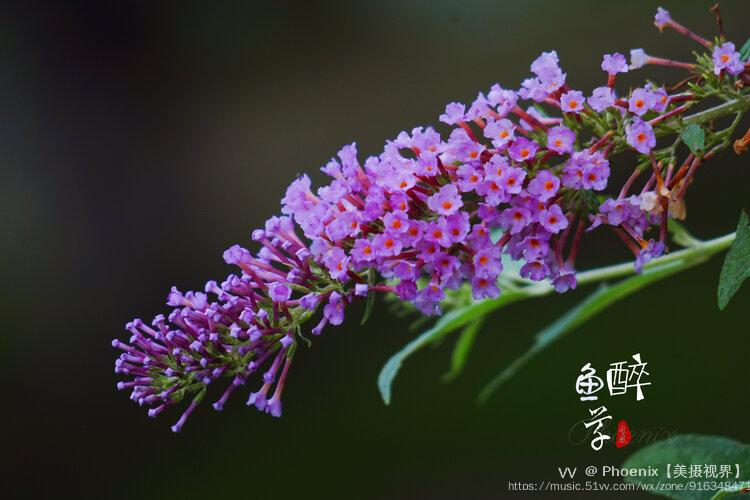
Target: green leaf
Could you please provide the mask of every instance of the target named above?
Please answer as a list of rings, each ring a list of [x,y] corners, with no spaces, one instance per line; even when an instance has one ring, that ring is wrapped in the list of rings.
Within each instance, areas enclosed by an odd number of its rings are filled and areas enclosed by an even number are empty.
[[[746,212],[742,210],[736,233],[736,238],[732,244],[726,256],[720,276],[718,290],[718,304],[720,309],[723,310],[733,296],[739,289],[742,284],[750,275],[750,227],[748,224],[748,216]]]
[[[527,283],[533,283],[532,281],[520,276],[520,270],[524,263],[522,260],[513,260],[510,255],[503,253],[501,257],[502,266],[501,277],[515,281],[521,281]]]
[[[201,403],[200,402],[202,401],[206,394],[207,390],[206,386],[204,385],[196,395],[194,396],[193,401],[196,405]]]
[[[587,298],[537,334],[534,343],[528,351],[514,361],[483,388],[478,397],[479,403],[484,403],[506,382],[521,368],[543,350],[607,308],[611,305],[654,282],[658,281],[694,265],[692,261],[676,261],[644,270],[642,274],[625,279],[610,287],[603,285]]]
[[[365,324],[369,318],[371,314],[375,300],[375,293],[368,293],[366,300],[365,310],[361,321],[361,325]]]
[[[699,125],[695,124],[691,124],[685,127],[680,136],[684,142],[695,155],[702,151],[705,145],[705,130]]]
[[[429,329],[420,335],[391,357],[382,368],[378,378],[378,386],[385,404],[389,404],[391,399],[391,391],[393,382],[403,363],[409,356],[423,347],[472,321],[485,315],[492,311],[524,298],[532,296],[523,290],[517,291],[505,291],[497,299],[487,299],[475,302],[461,308],[455,309],[445,314]]]
[[[741,494],[744,498],[748,498],[744,494],[750,493],[750,482],[745,482],[737,483],[730,487],[717,491],[715,495],[710,500],[719,500],[725,498],[732,497],[736,497],[736,495]]]
[[[455,380],[463,370],[476,337],[480,331],[484,318],[480,317],[467,325],[461,333],[456,343],[452,352],[451,363],[451,370],[442,376],[443,382],[449,382]]]
[[[490,239],[493,244],[497,244],[497,243],[505,232],[503,228],[499,227],[495,227],[490,230]]]
[[[532,104],[534,108],[539,114],[541,116],[545,118],[549,118],[550,116],[547,110],[539,104],[538,103],[534,103]]]
[[[302,334],[302,331],[299,325],[298,325],[296,329],[296,332],[300,339],[304,341],[308,349],[309,348],[313,345],[312,344],[311,340],[306,337]]]
[[[374,304],[376,294],[372,293],[368,293],[366,299],[365,311],[361,320],[361,325],[364,325],[370,317]],[[371,286],[374,284],[374,274],[371,270],[367,272],[368,281],[368,285]]]
[[[430,322],[434,318],[430,316],[422,315],[424,316],[420,316],[410,324],[408,328],[409,332],[414,332],[419,330],[423,326]]]
[[[700,241],[693,237],[683,225],[675,220],[670,218],[668,221],[668,230],[671,235],[673,241],[679,245],[685,247],[692,247],[700,244]]]
[[[732,494],[728,491],[706,489],[689,491],[688,482],[713,482],[718,483],[723,482],[738,483],[747,480],[750,472],[750,446],[738,442],[724,437],[690,434],[674,436],[642,448],[628,458],[623,464],[624,469],[656,468],[659,472],[659,476],[625,476],[625,482],[642,485],[645,491],[657,488],[657,484],[670,485],[683,484],[682,491],[677,491],[677,487],[654,490],[653,493],[683,500],[699,500],[725,497]],[[730,478],[690,478],[689,469],[692,464],[705,465],[716,465],[718,471],[722,465],[730,465],[732,470]],[[675,465],[687,465],[687,477],[675,477]],[[736,465],[739,465],[740,478],[736,478]],[[667,478],[667,468],[669,464],[671,478]]]
[[[378,385],[385,404],[390,404],[392,384],[404,360],[421,348],[478,318],[504,306],[525,298],[541,297],[555,291],[549,284],[534,284],[520,287],[513,286],[505,289],[502,295],[496,299],[487,299],[460,306],[441,317],[433,327],[419,336],[390,358],[381,370],[378,379]],[[728,248],[735,237],[734,233],[709,240],[698,242],[696,246],[675,252],[651,261],[645,265],[643,274],[620,282],[611,289],[618,292],[624,290],[625,294],[633,293],[624,288],[632,286],[642,287],[652,280],[658,279],[702,263],[716,253]],[[582,272],[578,274],[579,286],[627,275],[633,272],[633,264],[628,262]],[[646,280],[646,284],[641,284],[641,279]],[[531,356],[536,353],[526,353]]]
[[[750,60],[750,39],[748,39],[739,50],[740,58],[740,60],[744,62],[748,61],[749,58]]]

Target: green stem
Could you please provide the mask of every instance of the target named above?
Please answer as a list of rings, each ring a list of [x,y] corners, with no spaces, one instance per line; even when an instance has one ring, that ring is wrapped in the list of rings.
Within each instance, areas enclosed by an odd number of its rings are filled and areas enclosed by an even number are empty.
[[[663,265],[670,262],[679,261],[692,262],[705,260],[714,254],[719,252],[729,247],[736,237],[736,233],[731,233],[726,235],[705,241],[698,241],[694,246],[675,252],[666,255],[651,261],[644,266],[644,269]],[[578,274],[578,284],[586,284],[627,275],[634,273],[633,263],[628,262],[582,272]]]
[[[687,116],[683,118],[683,125],[699,124],[735,113],[739,113],[744,112],[750,109],[750,94],[749,94],[697,113]]]
[[[697,240],[693,246],[674,252],[653,260],[644,265],[644,269],[659,267],[672,262],[680,262],[684,264],[696,264],[706,260],[713,255],[729,247],[736,237],[736,233],[732,233],[706,241]],[[577,275],[578,285],[585,285],[634,274],[635,270],[632,262],[627,262],[581,272]],[[520,292],[529,296],[544,296],[554,291],[553,287],[547,284],[536,284],[521,288]]]

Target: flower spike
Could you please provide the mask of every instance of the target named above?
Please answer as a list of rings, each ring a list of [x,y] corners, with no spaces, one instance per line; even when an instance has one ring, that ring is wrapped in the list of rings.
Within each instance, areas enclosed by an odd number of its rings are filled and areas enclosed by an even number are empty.
[[[122,352],[115,362],[115,372],[126,378],[116,384],[155,417],[186,399],[189,403],[171,430],[180,432],[211,386],[222,385],[212,408],[221,412],[233,394],[253,376],[262,379],[246,403],[277,418],[282,414],[282,397],[300,341],[309,342],[302,332],[319,335],[328,327],[343,324],[350,303],[392,293],[425,314],[439,314],[446,293],[464,286],[477,301],[502,294],[504,258],[519,262],[517,278],[548,282],[560,293],[577,287],[575,264],[588,232],[607,225],[634,254],[636,270],[666,251],[666,225],[669,218],[684,218],[686,190],[695,180],[699,167],[728,144],[736,123],[725,131],[705,131],[698,125],[721,116],[714,112],[684,117],[686,111],[710,95],[728,101],[718,108],[726,115],[747,111],[750,100],[741,87],[750,80],[749,70],[730,41],[716,47],[673,21],[666,10],[658,9],[655,25],[681,31],[713,51],[699,56],[696,63],[682,63],[648,56],[642,49],[633,49],[629,67],[621,53],[605,54],[600,66],[608,75],[607,84],[588,93],[570,86],[556,51],[543,52],[530,66],[531,74],[515,92],[495,84],[469,104],[450,102],[438,119],[446,128],[418,127],[387,140],[382,151],[361,161],[355,143],[345,146],[321,170],[332,180],[315,190],[307,174],[293,180],[281,202],[280,213],[252,232],[256,252],[234,244],[222,256],[234,270],[222,281],[209,281],[202,291],[183,292],[173,287],[167,295],[168,315],[157,315],[149,324],[137,318],[125,326],[130,335],[128,342],[115,339],[111,345]],[[672,95],[652,83],[617,93],[615,76],[646,64],[664,65],[690,71],[686,92]],[[610,187],[611,157],[625,149],[641,154],[623,186],[615,186],[616,198],[602,195]],[[677,170],[676,145],[659,149],[658,138],[677,132],[692,152]],[[748,148],[750,133],[734,143],[738,154]],[[643,172],[650,173],[638,192],[635,185]]]

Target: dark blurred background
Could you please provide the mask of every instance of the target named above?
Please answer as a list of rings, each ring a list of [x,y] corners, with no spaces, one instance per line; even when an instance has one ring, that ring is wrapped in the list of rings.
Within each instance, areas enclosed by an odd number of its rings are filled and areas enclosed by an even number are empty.
[[[284,398],[285,414],[278,420],[244,407],[245,390],[219,414],[204,403],[178,436],[168,430],[180,413],[174,409],[154,421],[115,387],[113,336],[125,336],[124,322],[161,313],[169,286],[192,289],[229,273],[220,253],[233,243],[249,244],[249,232],[279,210],[279,199],[295,174],[317,171],[342,145],[356,140],[362,157],[377,152],[386,138],[419,124],[434,124],[447,101],[468,101],[495,82],[516,89],[533,59],[543,50],[557,49],[571,85],[587,92],[605,80],[599,68],[602,53],[644,46],[651,54],[687,59],[697,46],[673,32],[660,34],[651,24],[656,2],[564,1],[393,1],[345,2],[52,2],[3,2],[0,29],[0,275],[4,281],[1,351],[3,379],[2,418],[3,496],[42,498],[70,493],[80,498],[319,498],[508,498],[508,481],[555,479],[558,466],[618,464],[637,447],[599,452],[569,443],[567,430],[586,415],[586,405],[578,401],[573,384],[581,366],[589,360],[600,369],[640,351],[653,377],[645,401],[614,397],[606,402],[615,418],[626,418],[634,431],[721,434],[749,443],[747,391],[747,285],[723,314],[716,309],[715,293],[721,258],[659,284],[619,304],[537,358],[482,409],[473,404],[479,388],[530,345],[533,333],[585,296],[588,290],[513,306],[492,317],[479,338],[464,376],[448,386],[438,380],[448,367],[452,340],[410,358],[396,382],[392,406],[382,405],[375,378],[386,359],[413,337],[407,320],[397,320],[379,303],[369,324],[359,327],[360,310],[352,309],[345,327],[330,330],[297,358]],[[704,166],[689,196],[689,228],[701,238],[733,231],[741,208],[748,207],[749,160],[728,153]],[[710,37],[716,32],[708,1],[670,1],[664,4],[677,19]],[[749,36],[750,3],[721,1],[728,37],[740,45]],[[582,267],[629,258],[610,237],[593,237],[582,251]],[[643,70],[623,80],[633,84],[648,76],[671,83],[683,77],[680,72]],[[619,180],[631,165],[626,161],[614,164]]]

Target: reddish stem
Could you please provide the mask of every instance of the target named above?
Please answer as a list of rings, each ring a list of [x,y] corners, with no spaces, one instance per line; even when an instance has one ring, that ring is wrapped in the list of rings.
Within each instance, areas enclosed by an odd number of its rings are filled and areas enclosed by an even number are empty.
[[[641,171],[639,169],[635,169],[631,175],[623,186],[619,195],[618,199],[623,199],[627,194],[636,178],[640,175]]]
[[[637,257],[640,252],[640,248],[636,244],[622,229],[618,227],[610,226],[615,233]]]
[[[581,239],[584,232],[584,227],[585,225],[583,219],[580,219],[576,230],[567,261],[567,264],[572,267],[574,264],[579,250],[580,244]]]
[[[682,113],[691,107],[689,103],[675,108],[670,111],[651,120],[647,122],[649,125],[653,126],[658,124],[669,118],[678,114]]]
[[[517,106],[516,106],[510,111],[515,114],[535,128],[541,128],[542,130],[546,130],[546,127],[539,120],[532,116],[528,113]]]
[[[457,124],[466,132],[470,139],[474,141],[475,142],[479,142],[475,136],[474,133],[468,124],[462,121],[457,122]]]
[[[611,130],[606,133],[599,139],[589,148],[589,152],[592,153],[596,151],[608,142],[610,138],[614,135],[614,131]]]
[[[695,156],[691,153],[686,159],[686,160],[680,168],[677,173],[671,181],[668,187],[671,191],[684,176],[687,172],[687,171]]]
[[[682,25],[672,20],[668,21],[670,22],[665,23],[665,27],[671,28],[679,33],[692,39],[707,48],[711,48],[712,45],[711,42],[702,37],[701,37]]]

